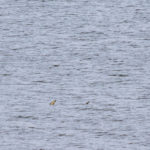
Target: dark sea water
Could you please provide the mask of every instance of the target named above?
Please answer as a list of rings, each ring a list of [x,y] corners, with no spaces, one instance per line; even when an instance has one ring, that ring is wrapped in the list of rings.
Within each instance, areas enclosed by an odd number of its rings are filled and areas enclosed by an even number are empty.
[[[150,0],[47,0],[0,0],[0,150],[104,150],[150,150]],[[48,105],[53,99],[57,100],[54,106]],[[89,104],[85,103],[89,100]]]

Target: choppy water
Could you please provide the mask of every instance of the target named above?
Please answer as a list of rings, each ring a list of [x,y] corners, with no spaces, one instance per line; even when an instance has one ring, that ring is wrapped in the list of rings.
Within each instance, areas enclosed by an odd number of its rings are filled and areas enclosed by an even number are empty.
[[[150,0],[144,0],[84,0],[1,0],[0,3],[0,150],[77,150],[81,149],[86,150],[150,150],[150,61]],[[49,103],[53,99],[57,100],[55,106],[50,106]],[[84,104],[88,101],[90,101],[89,105]]]

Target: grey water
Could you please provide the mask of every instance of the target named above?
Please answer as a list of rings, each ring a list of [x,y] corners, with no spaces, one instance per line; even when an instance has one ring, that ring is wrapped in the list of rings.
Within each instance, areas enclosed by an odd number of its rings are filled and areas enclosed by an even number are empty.
[[[47,0],[0,0],[0,150],[101,150],[150,150],[150,47],[150,0]],[[57,99],[55,105],[51,106],[49,104],[53,99]]]

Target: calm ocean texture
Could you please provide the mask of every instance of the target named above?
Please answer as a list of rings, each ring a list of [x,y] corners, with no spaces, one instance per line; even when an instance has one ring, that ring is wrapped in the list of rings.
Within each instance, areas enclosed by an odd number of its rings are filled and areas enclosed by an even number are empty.
[[[47,0],[0,0],[0,150],[150,150],[150,0]],[[55,105],[50,107],[49,103],[54,99],[56,99]],[[89,101],[89,105],[85,103]]]

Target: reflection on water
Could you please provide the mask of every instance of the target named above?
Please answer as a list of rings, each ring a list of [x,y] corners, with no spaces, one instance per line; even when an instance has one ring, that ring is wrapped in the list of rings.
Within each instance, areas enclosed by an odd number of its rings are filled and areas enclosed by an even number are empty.
[[[1,136],[0,145],[0,149],[7,150],[13,149],[20,150],[60,150],[58,149],[71,150],[81,149],[90,150],[111,150],[136,149],[149,150],[150,145],[149,138],[150,118],[148,114],[150,113],[150,106],[149,102],[150,96],[149,89],[150,91],[150,71],[149,67],[150,63],[149,42],[150,38],[149,25],[150,5],[149,1],[136,0],[132,2],[126,1],[101,1],[95,0],[91,1],[87,0],[77,1],[73,0],[51,1],[46,0],[32,1],[24,0],[20,1],[12,0],[1,0],[0,5],[0,89],[0,111],[1,115],[0,120],[0,132]],[[54,99],[58,100],[52,107],[48,104]]]

